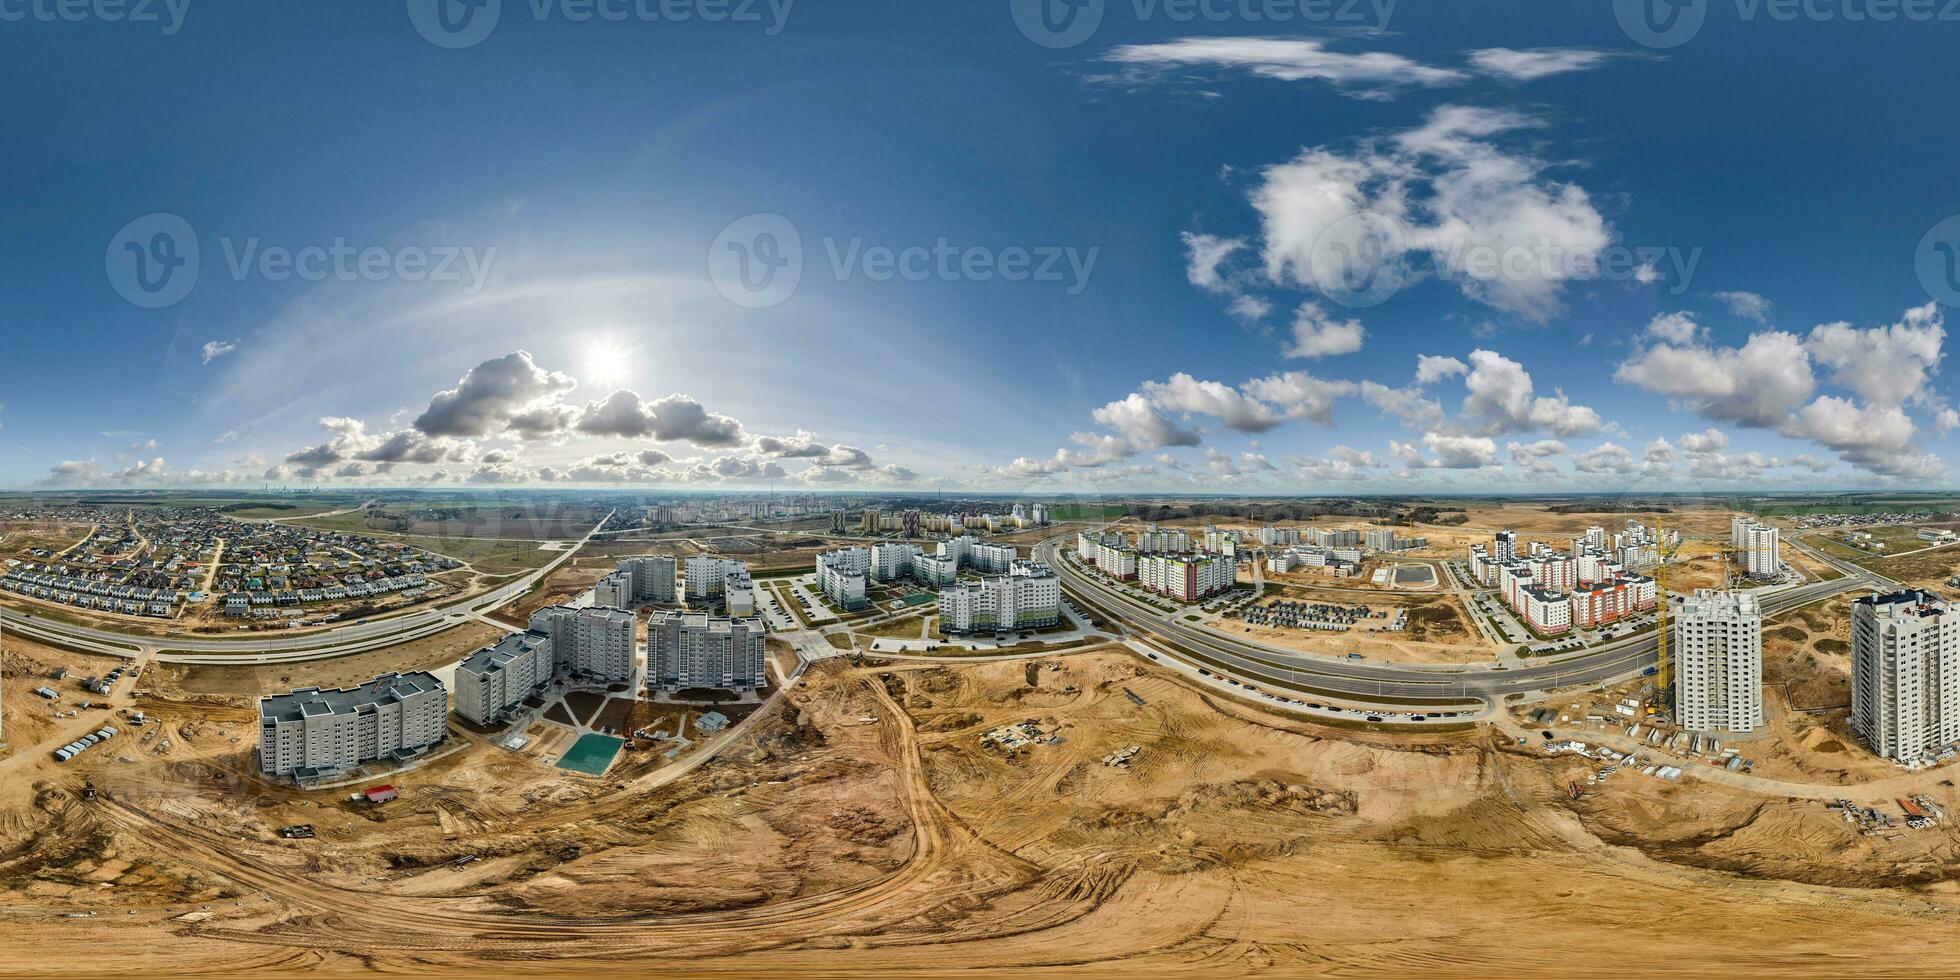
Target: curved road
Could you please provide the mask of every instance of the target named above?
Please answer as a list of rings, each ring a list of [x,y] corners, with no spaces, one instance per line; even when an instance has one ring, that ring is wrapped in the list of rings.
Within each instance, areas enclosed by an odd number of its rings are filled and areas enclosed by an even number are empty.
[[[1657,644],[1652,631],[1554,658],[1535,658],[1521,666],[1475,665],[1416,665],[1328,658],[1272,646],[1190,623],[1110,589],[1105,579],[1074,567],[1058,551],[1066,536],[1046,540],[1036,546],[1036,557],[1054,569],[1067,588],[1136,630],[1195,652],[1210,663],[1201,665],[1264,688],[1313,694],[1338,693],[1358,703],[1405,709],[1412,706],[1404,699],[1434,699],[1496,706],[1506,694],[1541,695],[1562,688],[1607,686],[1637,677],[1655,664]],[[1793,587],[1761,597],[1762,612],[1769,615],[1806,605],[1849,590],[1895,590],[1898,585],[1857,566],[1805,551],[1844,572],[1843,578]]]

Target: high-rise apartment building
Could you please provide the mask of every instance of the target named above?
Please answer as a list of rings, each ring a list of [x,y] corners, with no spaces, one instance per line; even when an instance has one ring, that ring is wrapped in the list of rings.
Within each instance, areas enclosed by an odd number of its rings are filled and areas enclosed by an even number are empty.
[[[751,617],[717,618],[701,613],[679,611],[656,614],[648,626],[649,688],[671,692],[686,689],[750,691],[766,687],[766,628],[760,619]]]
[[[1960,741],[1960,610],[1923,589],[1884,595],[1871,595],[1852,603],[1850,726],[1876,754],[1901,762],[1914,762]]]
[[[1684,601],[1671,619],[1676,722],[1686,729],[1708,732],[1752,733],[1763,725],[1761,611],[1755,595],[1745,592],[1723,592],[1703,589]]]

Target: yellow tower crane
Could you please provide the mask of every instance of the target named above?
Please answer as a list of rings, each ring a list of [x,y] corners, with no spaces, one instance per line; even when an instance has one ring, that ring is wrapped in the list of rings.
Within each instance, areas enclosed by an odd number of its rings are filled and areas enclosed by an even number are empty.
[[[1669,605],[1665,579],[1667,555],[1665,544],[1665,535],[1660,517],[1657,514],[1655,523],[1657,564],[1653,576],[1656,593],[1657,625],[1657,658],[1655,678],[1655,706],[1667,710],[1673,706],[1666,701],[1669,688],[1669,626],[1668,617]]]

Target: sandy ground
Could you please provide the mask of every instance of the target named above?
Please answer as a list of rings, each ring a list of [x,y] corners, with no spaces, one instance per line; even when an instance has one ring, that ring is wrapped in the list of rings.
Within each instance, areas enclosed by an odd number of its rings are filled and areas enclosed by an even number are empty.
[[[1571,800],[1565,790],[1596,764],[1504,743],[1481,731],[1429,737],[1364,736],[1311,726],[1196,692],[1126,655],[1094,653],[1040,661],[878,669],[828,662],[719,761],[662,786],[645,752],[602,780],[570,776],[514,754],[475,744],[403,779],[404,798],[378,810],[268,786],[242,774],[250,756],[227,738],[249,722],[191,704],[171,710],[169,749],[150,743],[127,765],[104,760],[32,775],[31,800],[0,819],[0,951],[13,974],[72,970],[80,949],[94,970],[283,972],[304,969],[561,974],[575,968],[939,973],[976,965],[1103,973],[1586,974],[1637,957],[1646,967],[1841,975],[1902,965],[1935,975],[1960,966],[1951,931],[1960,910],[1949,870],[1960,851],[1952,828],[1867,838],[1822,807],[1702,783],[1625,777]],[[1025,720],[1055,739],[1005,752],[979,736]],[[319,829],[317,841],[280,841],[271,830],[303,821]],[[1128,767],[1101,760],[1134,745]],[[1927,790],[1958,807],[1951,786]],[[102,795],[81,799],[84,778]]]

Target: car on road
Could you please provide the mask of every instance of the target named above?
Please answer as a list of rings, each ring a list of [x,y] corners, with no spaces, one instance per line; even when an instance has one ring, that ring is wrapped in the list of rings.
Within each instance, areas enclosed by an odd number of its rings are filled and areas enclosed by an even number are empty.
[[[1385,720],[1380,716],[1371,715],[1366,717],[1366,721],[1373,723],[1379,723]]]

